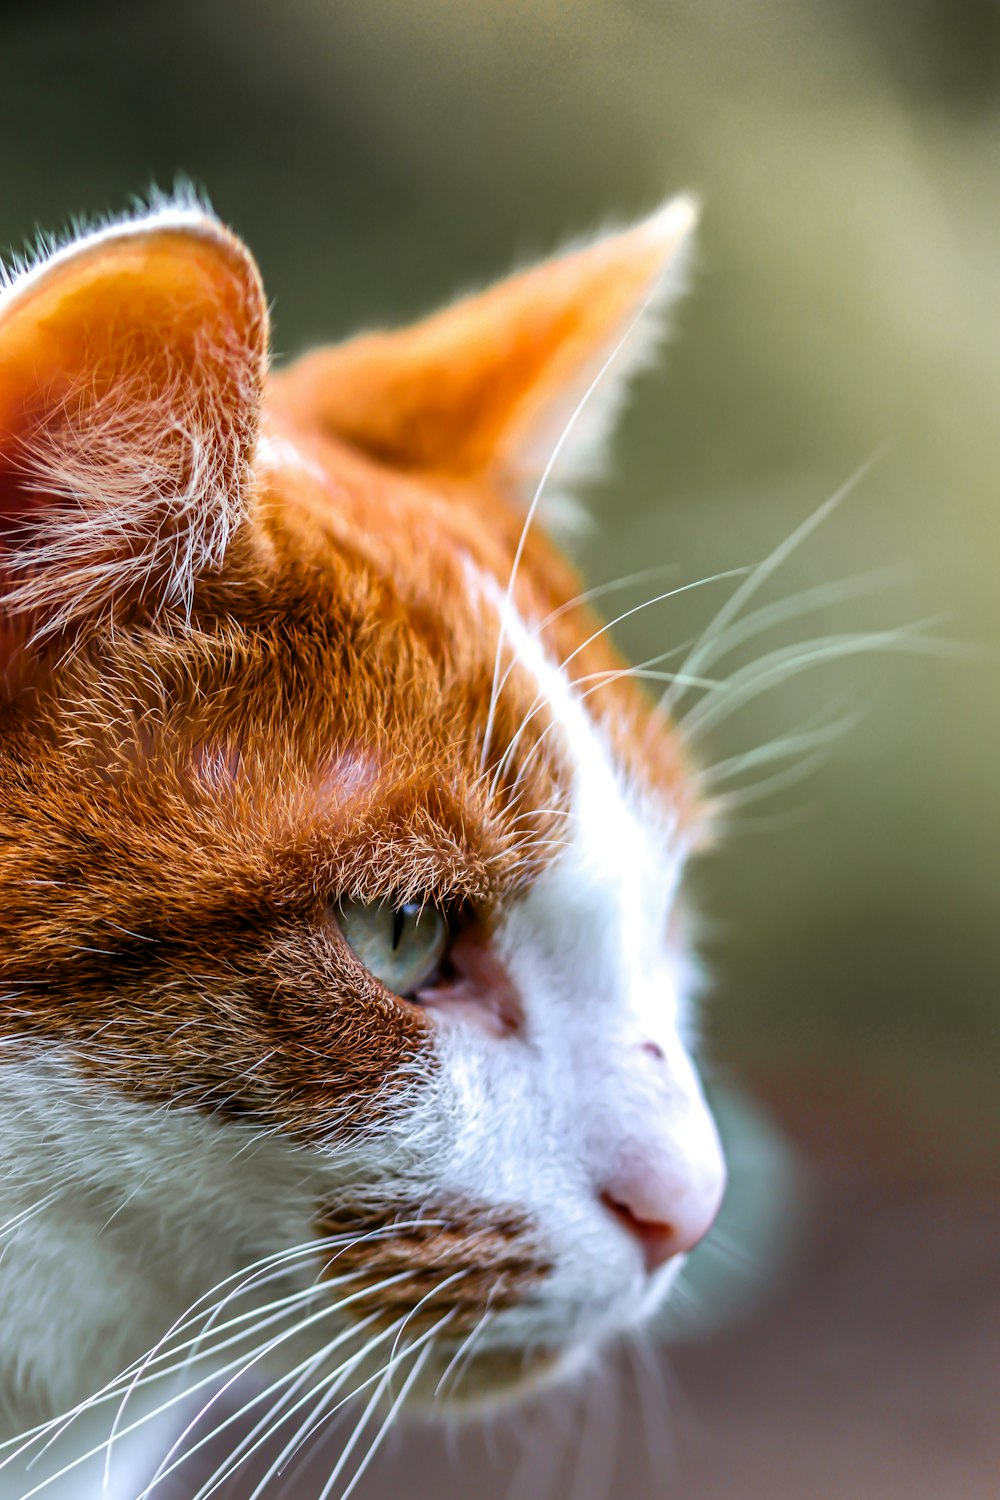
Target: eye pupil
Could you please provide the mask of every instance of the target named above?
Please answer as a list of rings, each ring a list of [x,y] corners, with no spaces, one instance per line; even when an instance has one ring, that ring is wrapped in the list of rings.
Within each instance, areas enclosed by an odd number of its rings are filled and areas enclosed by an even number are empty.
[[[410,997],[433,977],[448,945],[449,929],[447,919],[440,910],[426,902],[412,901],[395,906],[388,901],[372,903],[341,901],[336,908],[337,921],[345,939],[361,962],[389,989],[404,997]]]
[[[393,910],[392,917],[392,948],[394,952],[398,949],[404,934],[411,934],[416,930],[424,914],[424,909],[422,905],[416,902],[407,902]]]

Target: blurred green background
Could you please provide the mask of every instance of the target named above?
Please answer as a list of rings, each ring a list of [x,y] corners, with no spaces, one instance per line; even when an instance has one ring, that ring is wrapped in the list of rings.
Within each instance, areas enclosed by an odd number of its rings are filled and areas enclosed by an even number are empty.
[[[695,188],[706,204],[697,274],[660,372],[643,377],[618,439],[610,474],[587,498],[599,523],[581,558],[592,583],[662,562],[677,571],[613,596],[621,610],[660,588],[762,558],[870,457],[880,456],[856,489],[772,582],[767,598],[878,570],[893,575],[756,645],[934,619],[933,633],[976,648],[968,654],[863,656],[787,682],[725,725],[704,747],[709,760],[747,749],[827,711],[861,716],[809,780],[749,809],[695,876],[712,985],[705,1019],[714,1057],[766,1097],[806,1156],[863,1164],[881,1180],[991,1191],[998,1185],[1000,1040],[1000,692],[1000,337],[1000,9],[995,0],[534,0],[426,1],[301,0],[112,5],[94,2],[7,10],[0,53],[0,242],[15,247],[77,214],[122,209],[130,196],[188,173],[256,251],[273,300],[278,357],[366,325],[404,320],[581,232],[649,209],[674,189]],[[706,589],[632,616],[619,633],[628,654],[647,658],[700,630],[724,596]]]

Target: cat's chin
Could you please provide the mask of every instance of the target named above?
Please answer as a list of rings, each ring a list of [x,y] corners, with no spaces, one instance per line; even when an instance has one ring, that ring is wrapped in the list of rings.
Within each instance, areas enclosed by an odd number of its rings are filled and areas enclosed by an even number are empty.
[[[558,1349],[536,1348],[530,1350],[501,1348],[485,1351],[465,1360],[455,1360],[443,1352],[435,1367],[429,1366],[411,1395],[411,1410],[425,1418],[467,1416],[471,1418],[500,1406],[515,1405],[539,1389],[571,1377],[586,1361],[586,1351],[576,1346]]]

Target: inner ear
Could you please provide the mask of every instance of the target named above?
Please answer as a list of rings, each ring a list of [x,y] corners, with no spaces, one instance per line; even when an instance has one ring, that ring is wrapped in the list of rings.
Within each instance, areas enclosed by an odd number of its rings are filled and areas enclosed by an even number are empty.
[[[222,562],[228,540],[244,511],[267,357],[267,309],[255,264],[241,243],[201,209],[169,209],[78,239],[0,291],[0,635],[28,631],[35,639],[137,606],[152,612],[189,604],[196,576]]]

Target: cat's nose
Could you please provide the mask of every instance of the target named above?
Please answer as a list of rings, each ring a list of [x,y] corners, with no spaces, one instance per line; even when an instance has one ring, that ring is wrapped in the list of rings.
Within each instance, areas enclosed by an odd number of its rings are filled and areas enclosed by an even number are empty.
[[[668,1202],[658,1201],[663,1196],[654,1189],[649,1192],[642,1183],[619,1183],[601,1193],[601,1201],[621,1226],[638,1243],[647,1272],[652,1274],[677,1255],[690,1252],[706,1236],[715,1220],[722,1197],[721,1177],[716,1184],[706,1184],[704,1189],[687,1193]]]
[[[655,1127],[642,1138],[630,1133],[618,1141],[613,1170],[605,1175],[598,1194],[603,1205],[638,1245],[647,1271],[651,1274],[675,1256],[692,1251],[711,1229],[722,1203],[726,1181],[726,1170],[718,1135],[706,1105],[700,1100],[660,1133]]]

